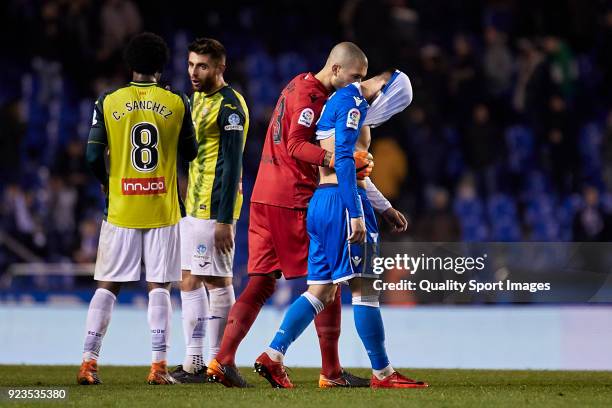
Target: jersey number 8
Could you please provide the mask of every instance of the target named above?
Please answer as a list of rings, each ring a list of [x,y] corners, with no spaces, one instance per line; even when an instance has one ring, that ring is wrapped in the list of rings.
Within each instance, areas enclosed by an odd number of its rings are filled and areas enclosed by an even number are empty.
[[[151,172],[157,168],[159,156],[157,148],[158,140],[158,130],[152,123],[142,122],[133,126],[131,132],[131,141],[133,148],[131,154],[132,165],[138,170],[142,172]]]

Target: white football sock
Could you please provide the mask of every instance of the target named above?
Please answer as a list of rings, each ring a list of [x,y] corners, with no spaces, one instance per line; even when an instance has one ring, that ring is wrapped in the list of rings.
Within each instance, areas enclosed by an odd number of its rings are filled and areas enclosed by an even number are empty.
[[[186,351],[182,369],[193,374],[203,367],[203,350],[208,318],[208,300],[205,288],[201,287],[191,291],[181,291],[182,315],[182,320]]]
[[[166,360],[167,356],[167,349],[169,345],[171,306],[170,295],[169,291],[163,288],[155,288],[149,292],[148,315],[148,320],[151,332],[152,350],[152,361],[155,362]]]
[[[284,354],[279,351],[274,349],[270,347],[269,346],[265,352],[270,358],[273,361],[282,363],[284,359]]]
[[[226,325],[229,312],[235,301],[234,287],[230,285],[222,288],[218,288],[209,290],[210,308],[210,314],[208,322],[209,347],[208,352],[208,357],[207,361],[211,361],[218,353]]]
[[[395,371],[390,364],[388,366],[380,370],[374,370],[373,368],[373,372],[374,376],[380,380],[381,380],[389,376],[395,372]]]
[[[98,359],[102,341],[108,327],[116,297],[111,291],[99,287],[94,294],[90,302],[86,322],[86,331],[84,345],[83,360],[87,361]]]

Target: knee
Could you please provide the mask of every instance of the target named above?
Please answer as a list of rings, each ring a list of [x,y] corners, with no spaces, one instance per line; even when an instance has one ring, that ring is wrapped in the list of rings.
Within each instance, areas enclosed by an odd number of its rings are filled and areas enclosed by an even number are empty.
[[[315,296],[322,304],[326,307],[335,301],[337,286],[335,285],[314,285],[309,287],[308,292]]]
[[[333,285],[331,290],[328,292],[327,292],[325,297],[323,301],[326,307],[333,303],[336,299],[336,296],[337,286]]]
[[[223,289],[229,286],[232,286],[233,282],[232,281],[232,277],[225,277],[205,276],[204,281],[205,285],[208,290]]]
[[[181,291],[187,292],[196,290],[202,287],[203,283],[203,278],[196,275],[192,275],[189,271],[184,270],[182,274],[182,280],[180,286]]]
[[[119,293],[121,288],[121,284],[120,282],[100,281],[98,283],[98,288],[104,289],[109,291],[113,293],[117,297]]]
[[[365,306],[377,308],[379,307],[379,296],[376,294],[373,294],[369,295],[353,295],[352,300],[352,305],[356,306],[357,305],[361,306]]]
[[[276,286],[276,278],[270,275],[263,275],[255,279],[255,283],[260,290],[261,296],[265,298],[264,302],[268,300],[274,293]]]
[[[250,277],[247,286],[238,300],[239,301],[261,306],[265,304],[269,298],[273,295],[276,285],[276,279],[270,275],[256,275]]]

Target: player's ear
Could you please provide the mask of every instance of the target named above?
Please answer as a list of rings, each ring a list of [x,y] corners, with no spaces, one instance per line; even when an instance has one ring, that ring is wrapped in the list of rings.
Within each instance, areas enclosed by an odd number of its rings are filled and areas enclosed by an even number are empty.
[[[335,65],[332,65],[332,71],[334,75],[334,76],[338,76],[341,68],[341,66],[337,64],[333,64]]]

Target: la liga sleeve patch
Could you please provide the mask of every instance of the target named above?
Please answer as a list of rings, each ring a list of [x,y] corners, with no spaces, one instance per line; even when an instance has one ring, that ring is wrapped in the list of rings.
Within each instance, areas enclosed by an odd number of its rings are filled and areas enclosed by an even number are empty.
[[[357,108],[354,108],[350,109],[347,115],[346,126],[348,128],[357,129],[360,119],[361,114],[359,110]]]
[[[301,112],[299,116],[298,123],[306,127],[310,127],[312,125],[314,117],[314,111],[310,108],[306,108],[301,111]]]

